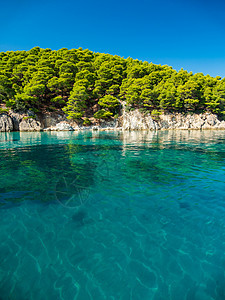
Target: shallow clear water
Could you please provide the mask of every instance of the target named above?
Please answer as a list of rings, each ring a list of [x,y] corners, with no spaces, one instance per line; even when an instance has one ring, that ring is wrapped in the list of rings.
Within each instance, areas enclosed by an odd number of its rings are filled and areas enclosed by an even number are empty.
[[[68,300],[108,299],[201,300],[210,299],[225,300],[225,131],[181,131],[175,132],[167,131],[156,133],[104,133],[89,132],[83,133],[68,132],[42,133],[0,133],[0,299],[27,300],[61,299]]]

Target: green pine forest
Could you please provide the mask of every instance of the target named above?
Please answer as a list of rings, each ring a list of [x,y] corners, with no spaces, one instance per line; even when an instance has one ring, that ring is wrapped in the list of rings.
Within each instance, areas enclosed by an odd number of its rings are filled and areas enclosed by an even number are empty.
[[[185,113],[194,112],[198,113],[205,112],[215,113],[222,117],[225,113],[225,78],[205,76],[201,73],[193,74],[182,69],[178,72],[168,65],[158,65],[130,58],[125,59],[115,55],[96,53],[83,48],[69,50],[65,48],[59,50],[43,49],[36,47],[28,51],[9,51],[0,53],[0,100],[1,112],[11,109],[15,111],[25,111],[29,110],[35,113],[53,112],[62,110],[68,118],[89,125],[91,117],[97,120],[104,119],[117,118],[121,110],[121,101],[125,102],[127,111],[138,108],[143,112],[150,112],[153,116],[165,112],[181,112]]]

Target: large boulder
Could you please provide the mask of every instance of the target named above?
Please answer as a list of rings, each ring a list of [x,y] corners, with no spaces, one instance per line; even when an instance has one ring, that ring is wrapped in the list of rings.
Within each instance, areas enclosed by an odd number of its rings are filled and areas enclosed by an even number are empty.
[[[32,118],[23,118],[23,119],[19,124],[19,131],[41,131],[43,128],[40,122],[41,121],[36,120]]]
[[[11,117],[6,114],[0,114],[0,132],[6,132],[13,131],[13,121],[12,121]]]

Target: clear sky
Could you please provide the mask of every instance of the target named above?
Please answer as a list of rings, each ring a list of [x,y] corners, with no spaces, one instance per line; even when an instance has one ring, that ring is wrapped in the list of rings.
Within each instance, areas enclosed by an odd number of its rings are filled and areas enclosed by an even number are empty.
[[[225,77],[225,1],[191,0],[137,0],[133,1],[121,0],[98,0],[94,1],[88,0],[66,0],[62,1],[54,0],[39,1],[17,0],[6,1],[0,0],[0,51],[17,50],[28,50],[35,46],[43,48],[59,49],[64,47],[69,49],[82,47],[87,48],[95,52],[101,52],[120,55],[126,58],[131,57],[159,64],[168,64],[178,70],[182,67],[188,71],[201,72],[215,76]]]

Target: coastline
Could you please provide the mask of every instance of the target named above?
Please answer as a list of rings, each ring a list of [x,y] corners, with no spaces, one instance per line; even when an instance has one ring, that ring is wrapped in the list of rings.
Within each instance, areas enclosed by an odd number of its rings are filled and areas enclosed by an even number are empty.
[[[217,115],[209,113],[195,114],[184,114],[180,113],[172,114],[163,114],[153,118],[150,114],[143,114],[137,109],[126,113],[123,109],[121,115],[118,119],[113,119],[108,121],[96,122],[89,126],[82,126],[74,121],[66,119],[66,116],[61,114],[41,114],[37,116],[30,115],[29,113],[16,113],[12,111],[0,114],[0,132],[6,132],[19,131],[24,132],[47,131],[84,131],[88,130],[95,131],[146,131],[169,130],[225,130],[225,121],[220,121],[217,116]]]

